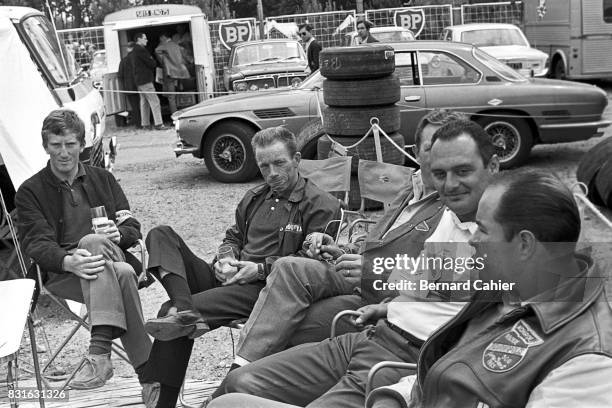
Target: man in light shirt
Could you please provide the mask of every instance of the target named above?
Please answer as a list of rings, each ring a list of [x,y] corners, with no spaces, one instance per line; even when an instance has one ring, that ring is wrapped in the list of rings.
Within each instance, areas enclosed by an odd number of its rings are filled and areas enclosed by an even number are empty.
[[[377,320],[376,326],[358,333],[350,333],[315,344],[308,344],[284,351],[257,361],[231,372],[220,387],[222,392],[237,392],[256,396],[227,396],[212,402],[209,407],[268,406],[263,398],[303,407],[339,407],[354,408],[363,407],[365,400],[365,386],[369,370],[375,364],[382,361],[416,362],[420,348],[434,330],[443,325],[457,314],[469,298],[470,292],[462,293],[440,290],[424,290],[406,289],[396,301],[367,306],[360,310],[362,314],[357,320],[357,324],[363,324],[370,320]],[[425,226],[433,231],[425,243],[424,254],[452,259],[472,256],[467,241],[476,228],[474,221],[479,199],[493,175],[498,171],[499,163],[489,137],[479,125],[468,120],[454,120],[439,128],[433,135],[430,162],[430,169],[436,189],[446,207],[437,226]],[[436,270],[419,268],[402,277],[407,282],[416,283],[418,289],[420,280],[435,283],[455,280],[456,270]],[[375,385],[384,385],[396,382],[403,376],[401,370],[389,369],[377,376]],[[397,261],[394,271],[402,269]],[[434,252],[441,247],[442,253]]]
[[[420,355],[418,369],[418,383],[415,375],[394,386],[376,390],[370,396],[367,406],[379,408],[416,407],[488,407],[511,406],[532,408],[565,407],[603,408],[612,406],[612,389],[608,381],[612,374],[612,313],[605,291],[606,273],[598,268],[589,257],[576,253],[576,243],[580,234],[580,214],[571,192],[556,176],[546,172],[522,169],[504,174],[493,180],[480,201],[476,221],[479,228],[470,241],[487,261],[479,277],[485,281],[501,281],[513,284],[513,290],[495,293],[478,292],[472,303],[428,340]]]

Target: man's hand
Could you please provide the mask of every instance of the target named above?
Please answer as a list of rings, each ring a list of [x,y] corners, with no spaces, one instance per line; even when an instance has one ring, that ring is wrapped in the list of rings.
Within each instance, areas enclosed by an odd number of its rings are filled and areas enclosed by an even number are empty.
[[[318,260],[335,259],[344,253],[335,243],[332,236],[322,233],[317,232],[309,234],[310,240],[310,244],[307,249],[307,254],[310,258]]]
[[[388,303],[383,303],[379,304],[366,305],[356,311],[362,314],[355,320],[355,323],[358,327],[363,326],[369,321],[376,321],[379,319],[386,317],[388,308]]]
[[[344,276],[345,280],[352,282],[357,286],[361,283],[362,269],[362,256],[358,254],[342,254],[336,261],[335,268],[336,272],[340,273]]]
[[[215,277],[222,283],[226,281],[226,278],[224,272],[223,274],[222,265],[218,262],[220,261],[216,261],[213,266],[213,268],[215,273]]]
[[[104,235],[105,237],[113,242],[118,245],[120,241],[120,234],[118,229],[114,221],[110,220],[108,221],[109,225],[103,230],[99,230],[98,234]]]
[[[106,262],[103,258],[103,255],[93,255],[88,251],[84,249],[78,249],[72,254],[63,258],[63,270],[74,274],[81,279],[90,280],[97,279],[97,274],[103,271]]]
[[[239,268],[238,272],[234,276],[223,283],[224,286],[235,284],[244,284],[256,281],[258,280],[257,274],[258,272],[258,264],[253,262],[247,261],[237,261],[233,260],[229,262],[230,265]]]

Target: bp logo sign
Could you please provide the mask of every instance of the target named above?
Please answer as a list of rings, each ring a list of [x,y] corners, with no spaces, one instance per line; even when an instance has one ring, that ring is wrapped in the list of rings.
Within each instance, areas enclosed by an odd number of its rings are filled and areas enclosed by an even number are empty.
[[[410,30],[414,33],[415,37],[419,36],[423,29],[425,24],[425,15],[423,9],[406,9],[402,10],[395,11],[394,21],[397,27],[404,27]]]
[[[248,21],[233,20],[233,21],[224,22],[219,25],[219,37],[223,46],[229,50],[231,46],[239,42],[252,40],[253,30],[251,23]]]

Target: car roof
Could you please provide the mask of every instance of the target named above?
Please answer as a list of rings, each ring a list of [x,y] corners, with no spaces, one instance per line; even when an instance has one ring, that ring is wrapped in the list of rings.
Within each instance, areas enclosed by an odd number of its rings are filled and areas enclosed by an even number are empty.
[[[437,49],[442,49],[452,51],[462,51],[469,52],[475,47],[471,44],[458,42],[454,42],[434,40],[421,40],[417,41],[388,43],[385,44],[393,47],[395,51],[406,51],[424,49],[428,48]],[[377,46],[375,42],[373,46]],[[362,48],[365,45],[361,45]]]
[[[519,27],[513,24],[495,23],[469,23],[471,24],[456,25],[445,27],[445,29],[452,29],[458,31],[462,31],[482,29],[494,29],[498,28],[501,29],[520,29]]]

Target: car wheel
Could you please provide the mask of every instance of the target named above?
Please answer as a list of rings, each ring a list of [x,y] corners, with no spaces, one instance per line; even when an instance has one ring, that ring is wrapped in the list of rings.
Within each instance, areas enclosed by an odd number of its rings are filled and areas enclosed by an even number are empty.
[[[355,106],[376,106],[393,104],[399,101],[401,96],[399,77],[392,75],[387,77],[375,79],[351,80],[340,81],[324,79],[323,86],[324,103],[330,106],[346,107]]]
[[[251,139],[254,134],[254,129],[247,125],[236,122],[227,122],[217,126],[205,137],[203,149],[203,156],[207,167],[213,178],[219,181],[232,183],[249,181],[257,176],[258,170],[251,144]]]
[[[400,111],[399,106],[393,105],[380,107],[327,107],[323,112],[323,120],[325,131],[332,136],[362,136],[366,134],[371,127],[370,119],[374,117],[379,118],[379,126],[388,134],[396,132],[400,129]]]
[[[562,58],[558,57],[557,57],[553,66],[553,71],[552,69],[553,77],[556,79],[565,80],[566,78],[566,71],[565,64]]]
[[[301,153],[301,157],[304,159],[317,159],[317,140],[322,136],[326,134],[322,124],[320,118],[316,118],[309,121],[297,132],[296,137],[298,149]]]
[[[393,73],[395,69],[395,64],[394,51],[391,46],[375,44],[377,45],[364,45],[349,47],[335,47],[324,49],[320,52],[320,71],[322,76],[329,79],[340,79],[344,80],[353,79],[380,78]]]
[[[348,150],[347,155],[353,157],[351,165],[351,174],[356,175],[358,174],[359,159],[373,161],[377,160],[375,144],[373,137],[368,137],[357,146]],[[399,165],[404,165],[405,157],[403,153],[390,143],[388,139],[381,135],[381,150],[382,158],[384,163]],[[328,159],[331,148],[332,142],[329,137],[326,135],[319,138],[317,146],[318,155],[318,159]],[[358,142],[362,138],[358,137],[336,137],[334,140],[344,146],[349,146]],[[405,144],[403,136],[399,133],[392,133],[388,135],[395,143],[401,147]]]
[[[515,119],[490,117],[478,121],[489,135],[493,144],[496,148],[496,153],[499,159],[501,168],[505,169],[517,166],[526,160],[531,150],[533,143],[533,138],[530,127],[525,121]]]

